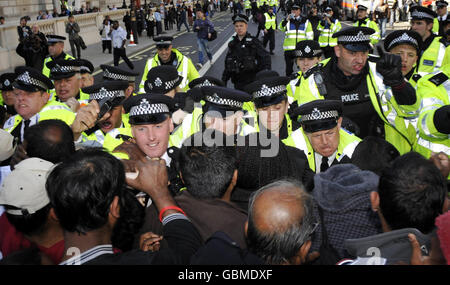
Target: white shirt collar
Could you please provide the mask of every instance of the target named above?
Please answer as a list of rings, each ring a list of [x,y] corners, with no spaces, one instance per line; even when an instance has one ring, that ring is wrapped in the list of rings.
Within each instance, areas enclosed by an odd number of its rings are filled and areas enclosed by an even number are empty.
[[[316,152],[314,152],[315,159],[316,173],[320,173],[320,166],[322,162],[322,158],[323,156]],[[328,165],[331,166],[336,157],[337,151],[337,149],[332,155],[328,157]]]

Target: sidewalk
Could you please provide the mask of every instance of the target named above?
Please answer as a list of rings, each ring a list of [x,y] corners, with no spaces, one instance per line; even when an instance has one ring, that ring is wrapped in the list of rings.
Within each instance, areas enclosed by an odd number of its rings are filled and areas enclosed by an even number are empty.
[[[85,50],[81,50],[81,58],[91,61],[94,67],[94,75],[100,72],[100,65],[104,64],[111,65],[113,64],[113,53],[109,54],[107,49],[104,54],[102,51],[102,41],[88,46]],[[138,44],[135,46],[127,46],[131,41],[127,41],[126,53],[129,58],[132,55],[150,47],[154,45],[153,39],[147,36],[147,31],[143,29],[142,36],[138,38]],[[179,34],[187,32],[185,27],[183,24],[178,32],[175,24],[173,29],[165,31],[163,28],[163,34],[159,34],[162,36],[170,36],[175,37]],[[216,12],[212,21],[222,15],[230,11],[225,11],[223,12]],[[9,68],[11,69],[4,70],[0,73],[14,72],[14,68]],[[64,51],[71,55],[70,45],[69,49]],[[125,29],[124,24],[121,20],[120,23],[121,27]],[[190,27],[191,32],[192,34],[192,27]],[[155,30],[156,33],[156,27]]]

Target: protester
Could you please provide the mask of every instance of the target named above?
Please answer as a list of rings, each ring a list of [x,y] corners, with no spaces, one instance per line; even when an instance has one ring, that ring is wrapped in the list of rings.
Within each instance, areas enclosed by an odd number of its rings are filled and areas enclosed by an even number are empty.
[[[80,28],[73,15],[72,15],[67,19],[69,19],[68,23],[66,25],[66,33],[69,34],[69,42],[71,47],[72,55],[73,57],[77,58],[81,58],[81,52],[82,44],[81,42],[82,40],[79,34],[80,32]]]
[[[124,28],[120,27],[118,21],[113,21],[112,26],[112,28],[109,34],[111,38],[112,42],[113,50],[114,62],[114,66],[118,66],[119,64],[119,59],[122,58],[126,63],[129,67],[130,69],[134,69],[134,65],[128,58],[126,54],[126,51],[125,44],[127,40],[126,33],[123,29]]]

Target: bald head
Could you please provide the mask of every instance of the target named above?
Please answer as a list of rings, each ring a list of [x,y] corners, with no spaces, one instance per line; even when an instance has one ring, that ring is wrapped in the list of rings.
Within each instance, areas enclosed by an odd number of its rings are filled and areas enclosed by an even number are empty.
[[[311,196],[303,190],[301,183],[282,180],[266,185],[255,193],[249,201],[247,236],[248,245],[250,250],[270,264],[290,264],[300,252],[302,247],[309,241],[314,222],[313,213],[313,201]],[[310,243],[307,246],[309,250]]]

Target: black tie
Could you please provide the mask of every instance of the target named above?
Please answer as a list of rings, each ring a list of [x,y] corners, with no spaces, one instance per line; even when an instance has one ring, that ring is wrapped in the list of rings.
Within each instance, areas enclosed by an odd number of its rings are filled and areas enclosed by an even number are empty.
[[[324,157],[323,155],[322,160],[320,167],[320,172],[324,172],[329,168],[328,161],[328,157]]]
[[[24,135],[29,126],[30,122],[29,118],[28,120],[25,120],[24,123]]]

